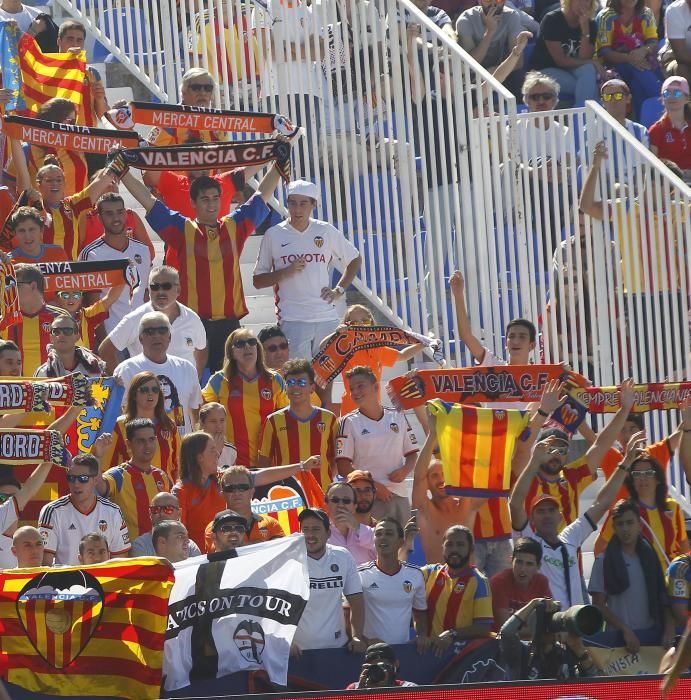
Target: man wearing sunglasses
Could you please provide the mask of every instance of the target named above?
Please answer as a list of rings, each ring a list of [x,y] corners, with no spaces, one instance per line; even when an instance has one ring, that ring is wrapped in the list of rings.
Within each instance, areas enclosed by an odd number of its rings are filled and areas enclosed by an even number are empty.
[[[127,527],[120,507],[113,502],[97,495],[95,483],[100,471],[97,458],[89,454],[80,454],[74,457],[66,476],[68,484],[69,494],[47,504],[41,510],[38,520],[38,526],[45,543],[43,565],[73,566],[79,564],[79,545],[82,537],[93,532],[99,532],[106,537],[112,556],[126,556],[131,546]]]
[[[247,521],[243,516],[232,510],[224,510],[217,514],[211,524],[213,551],[220,552],[230,551],[247,544]]]
[[[203,402],[197,369],[189,361],[169,353],[172,336],[172,327],[167,316],[159,311],[150,311],[141,316],[139,323],[139,341],[142,346],[142,352],[120,363],[113,372],[113,376],[121,378],[125,389],[125,397],[130,383],[135,375],[143,371],[153,372],[159,379],[164,395],[166,412],[176,424],[181,435],[191,431],[199,422],[199,409]]]
[[[357,565],[376,560],[376,551],[374,543],[374,531],[372,527],[359,523],[355,516],[357,496],[354,487],[347,483],[338,481],[331,484],[325,493],[326,506],[331,526],[328,542],[333,545],[345,548],[349,551]]]
[[[106,371],[105,363],[95,355],[85,348],[76,344],[80,340],[79,331],[79,323],[71,316],[57,316],[51,323],[50,330],[52,342],[49,348],[47,361],[39,367],[34,376],[39,377],[61,377],[74,372],[79,372],[88,377],[100,377],[105,375]]]
[[[118,353],[126,349],[132,357],[142,352],[142,346],[139,340],[139,323],[144,314],[154,311],[165,313],[171,325],[171,342],[168,350],[170,354],[189,361],[195,366],[200,378],[206,365],[208,352],[205,329],[198,315],[191,309],[177,301],[180,294],[180,280],[178,271],[173,267],[163,265],[152,268],[149,279],[149,301],[127,314],[108,335],[99,346],[99,354],[107,364],[108,370],[112,372],[119,362]]]
[[[159,492],[151,500],[149,507],[149,511],[152,525],[152,530],[137,537],[132,543],[132,547],[130,553],[130,557],[143,556],[155,556],[155,551],[153,541],[153,528],[160,523],[164,521],[180,521],[180,509],[178,500],[176,496],[167,492]],[[195,541],[189,540],[188,550],[190,557],[201,555],[201,553]]]
[[[600,91],[603,108],[626,129],[633,136],[647,148],[649,147],[649,137],[647,128],[641,124],[628,119],[628,114],[630,113],[632,105],[632,98],[630,89],[626,83],[620,79],[611,79],[602,84]]]
[[[247,543],[255,543],[283,537],[284,533],[282,527],[276,519],[269,515],[255,515],[252,511],[251,505],[254,494],[254,475],[244,466],[232,466],[223,472],[220,482],[220,486],[228,509],[240,515],[245,522]],[[205,533],[205,540],[208,552],[214,551],[215,541],[213,535],[213,522],[207,525]],[[286,476],[292,474],[295,470],[287,470]],[[279,472],[278,477],[282,477]]]

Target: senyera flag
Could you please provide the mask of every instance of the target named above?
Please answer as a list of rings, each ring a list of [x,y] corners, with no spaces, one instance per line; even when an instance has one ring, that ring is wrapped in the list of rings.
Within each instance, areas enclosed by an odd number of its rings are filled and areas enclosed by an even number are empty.
[[[290,646],[309,595],[306,548],[301,534],[186,560],[175,564],[175,583],[170,598],[168,625],[165,644],[164,687],[167,692],[188,686],[193,680],[220,677],[241,671],[265,671],[272,682],[286,686]]]
[[[447,492],[454,495],[495,496],[508,495],[510,488],[511,462],[516,440],[526,428],[529,421],[528,411],[481,408],[446,403],[437,398],[427,403],[429,410],[436,418],[436,432],[440,449]]]
[[[170,563],[155,557],[123,560],[113,560],[96,566],[5,570],[0,572],[0,622],[3,631],[1,640],[5,675],[10,682],[34,692],[65,696],[111,696],[133,700],[147,700],[159,697],[169,596],[174,582]]]

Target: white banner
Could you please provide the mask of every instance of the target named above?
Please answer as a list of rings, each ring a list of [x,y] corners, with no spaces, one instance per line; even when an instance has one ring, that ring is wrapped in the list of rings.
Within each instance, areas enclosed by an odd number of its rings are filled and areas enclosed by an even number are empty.
[[[169,611],[163,671],[165,691],[176,690],[202,678],[219,677],[244,670],[265,670],[273,683],[286,685],[290,645],[309,595],[306,548],[301,534],[237,549],[237,557],[213,560],[220,555],[200,556],[175,564],[175,582],[169,601]]]

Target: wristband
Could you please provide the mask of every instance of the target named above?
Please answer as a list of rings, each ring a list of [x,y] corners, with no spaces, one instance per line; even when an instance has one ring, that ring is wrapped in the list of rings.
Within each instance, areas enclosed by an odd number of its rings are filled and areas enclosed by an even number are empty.
[[[550,417],[549,416],[549,413],[546,412],[540,408],[538,408],[537,413],[542,416],[546,418]]]
[[[335,287],[334,290],[336,292],[341,296],[345,294],[345,289],[341,286],[339,285]]]

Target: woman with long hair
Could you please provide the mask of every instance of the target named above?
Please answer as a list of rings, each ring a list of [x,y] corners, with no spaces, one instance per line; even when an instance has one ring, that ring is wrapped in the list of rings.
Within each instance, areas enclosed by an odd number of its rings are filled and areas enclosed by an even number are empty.
[[[661,118],[649,128],[650,149],[658,158],[672,161],[681,169],[685,181],[691,181],[691,139],[688,127],[691,127],[691,101],[689,93],[689,85],[687,79],[680,76],[670,76],[664,81],[661,91],[661,95],[664,106],[664,112]]]
[[[227,410],[226,440],[234,445],[237,450],[237,464],[255,466],[262,425],[269,414],[288,405],[288,401],[283,380],[280,375],[266,367],[262,346],[248,328],[238,328],[231,333],[225,342],[225,358],[222,370],[213,374],[202,392],[205,402],[217,402],[223,405]]]
[[[125,413],[119,417],[113,432],[113,438],[109,452],[104,455],[101,461],[104,470],[127,461],[129,457],[125,441],[125,424],[135,418],[149,418],[154,422],[157,440],[157,447],[151,463],[164,470],[170,477],[174,484],[178,478],[180,447],[180,436],[175,424],[166,413],[163,394],[158,378],[153,372],[143,371],[134,376],[126,394]]]
[[[607,5],[597,15],[598,31],[596,43],[596,54],[608,66],[616,70],[631,89],[635,114],[639,115],[641,106],[644,100],[659,94],[661,79],[661,73],[657,58],[658,45],[657,26],[654,14],[645,4],[644,0],[607,0]]]
[[[646,452],[642,452],[634,461],[624,483],[630,495],[630,499],[638,505],[641,518],[641,533],[655,550],[664,572],[672,560],[689,549],[683,512],[677,502],[668,496],[668,489],[665,472],[660,463]],[[613,524],[609,513],[594,547],[595,555],[603,551],[613,535]]]

